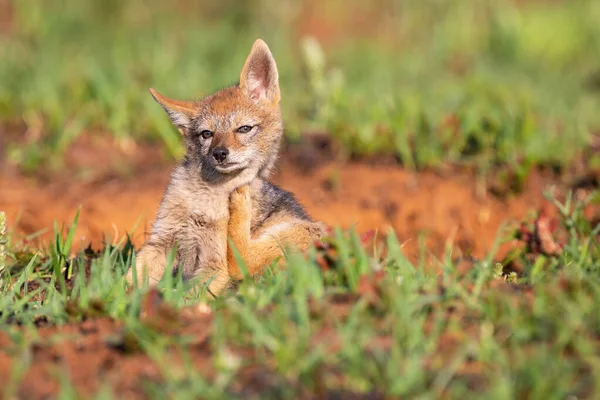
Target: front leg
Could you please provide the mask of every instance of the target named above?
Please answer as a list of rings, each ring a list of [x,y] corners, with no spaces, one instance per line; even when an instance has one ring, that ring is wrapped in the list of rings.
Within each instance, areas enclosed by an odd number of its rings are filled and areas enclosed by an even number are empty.
[[[300,251],[305,251],[322,235],[324,228],[322,224],[300,219],[283,211],[274,214],[261,228],[251,235],[252,204],[249,186],[243,186],[232,193],[230,200],[230,218],[228,228],[228,234],[232,243],[238,251],[248,271],[251,276],[260,273],[265,265],[269,265],[278,258],[284,256],[284,247],[290,245]],[[229,276],[235,279],[241,279],[242,275],[232,248],[228,246],[227,255]]]
[[[150,286],[155,286],[159,282],[166,270],[169,252],[175,247],[175,234],[184,219],[184,214],[173,212],[173,210],[181,209],[174,207],[165,207],[169,204],[178,204],[173,200],[167,197],[158,212],[156,220],[153,225],[150,236],[136,255],[136,261],[135,268],[136,276],[134,276],[132,267],[128,272],[126,279],[131,286],[135,280],[140,286],[145,278],[149,280]],[[173,265],[176,265],[178,261],[176,256]]]
[[[248,268],[248,257],[251,245],[251,230],[252,208],[251,190],[249,185],[244,185],[233,191],[230,197],[230,214],[227,232],[230,242],[227,247],[227,263],[229,276],[235,279],[241,279],[241,273],[232,246],[233,245]]]
[[[229,282],[229,278],[227,262],[227,238],[228,220],[225,218],[212,222],[210,229],[204,229],[196,230],[192,236],[195,246],[190,246],[193,250],[191,253],[186,255],[189,261],[187,264],[193,267],[191,271],[184,269],[184,277],[198,277],[201,283],[205,284],[210,281],[208,288],[210,294],[216,296],[220,294],[227,286]]]
[[[158,284],[162,277],[166,269],[168,257],[168,248],[164,245],[150,240],[145,243],[136,256],[136,262],[135,266],[136,274],[135,279],[133,275],[133,268],[130,269],[126,277],[129,284],[133,284],[134,278],[139,286],[143,283],[144,279],[148,279],[150,287]],[[175,259],[173,264],[176,266],[177,260]]]

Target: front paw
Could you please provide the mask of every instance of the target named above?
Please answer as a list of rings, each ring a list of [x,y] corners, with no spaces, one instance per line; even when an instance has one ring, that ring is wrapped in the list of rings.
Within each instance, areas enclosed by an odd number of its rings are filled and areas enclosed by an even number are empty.
[[[250,211],[251,207],[251,190],[249,185],[243,185],[232,192],[230,196],[230,212],[235,213],[235,212]]]

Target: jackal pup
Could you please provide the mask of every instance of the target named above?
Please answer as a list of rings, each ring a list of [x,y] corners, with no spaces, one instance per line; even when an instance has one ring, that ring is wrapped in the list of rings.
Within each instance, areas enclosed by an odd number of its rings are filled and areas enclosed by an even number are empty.
[[[185,139],[186,155],[182,162],[174,169],[157,214],[150,236],[137,255],[136,277],[138,281],[146,275],[153,285],[158,282],[165,271],[169,249],[176,248],[174,267],[181,269],[184,279],[199,277],[202,282],[211,282],[209,286],[212,293],[217,294],[226,286],[230,278],[239,279],[241,276],[231,244],[237,249],[250,274],[260,273],[262,267],[283,254],[283,248],[290,246],[302,252],[323,234],[323,225],[312,220],[292,195],[267,181],[276,160],[283,131],[279,102],[280,93],[276,63],[266,43],[259,39],[254,44],[241,72],[239,84],[224,89],[197,102],[182,101],[170,99],[150,88],[152,96],[165,110]],[[127,276],[130,283],[133,279],[133,270]]]

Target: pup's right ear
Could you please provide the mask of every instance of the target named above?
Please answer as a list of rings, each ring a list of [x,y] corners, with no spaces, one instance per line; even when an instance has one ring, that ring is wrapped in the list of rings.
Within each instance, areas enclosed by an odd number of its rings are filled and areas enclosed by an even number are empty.
[[[262,39],[257,39],[253,45],[242,70],[240,78],[240,88],[252,99],[257,102],[266,101],[276,105],[280,100],[280,91],[278,79],[278,72],[276,64],[272,54],[266,43]]]
[[[186,135],[189,131],[191,121],[195,115],[194,102],[176,100],[165,97],[153,89],[151,87],[149,90],[153,97],[163,108],[168,114],[173,123],[178,129],[182,135]]]

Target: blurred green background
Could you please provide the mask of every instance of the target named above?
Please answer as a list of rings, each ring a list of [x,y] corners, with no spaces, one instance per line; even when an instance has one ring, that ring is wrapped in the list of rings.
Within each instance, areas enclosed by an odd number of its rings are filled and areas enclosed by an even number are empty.
[[[523,172],[538,164],[566,165],[585,147],[600,124],[600,0],[541,1],[477,0],[446,1],[436,0],[405,1],[395,0],[360,1],[274,0],[169,1],[147,0],[4,0],[0,22],[0,118],[9,129],[28,133],[16,144],[7,145],[8,158],[27,170],[42,165],[59,166],[62,155],[79,135],[95,132],[112,136],[121,144],[157,140],[173,158],[181,155],[180,137],[159,107],[152,100],[147,90],[151,86],[168,96],[185,99],[198,98],[235,82],[253,41],[260,36],[269,44],[279,66],[287,138],[294,141],[307,132],[327,132],[340,142],[349,155],[390,154],[408,168],[424,168],[447,162],[471,164],[484,170],[502,163]]]

